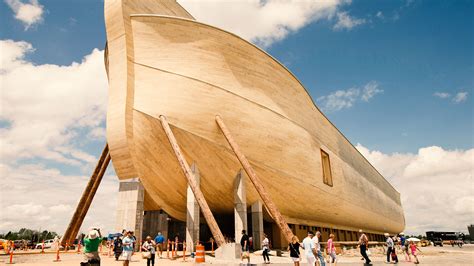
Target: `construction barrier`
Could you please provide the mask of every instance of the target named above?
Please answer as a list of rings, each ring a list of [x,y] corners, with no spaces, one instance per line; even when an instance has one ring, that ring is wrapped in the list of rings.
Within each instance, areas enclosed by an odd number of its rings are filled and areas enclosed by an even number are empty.
[[[196,244],[196,249],[195,262],[198,263],[204,263],[205,261],[205,253],[204,246],[199,244],[197,246]]]
[[[81,252],[81,244],[79,241],[78,246],[78,248],[77,253],[80,254]]]
[[[42,241],[42,253],[44,253],[44,238]]]
[[[13,248],[10,248],[9,253],[10,254],[9,259],[9,263],[6,264],[14,264],[13,259]]]
[[[168,238],[166,251],[167,257],[168,259],[169,257],[169,251],[170,245],[170,241]]]

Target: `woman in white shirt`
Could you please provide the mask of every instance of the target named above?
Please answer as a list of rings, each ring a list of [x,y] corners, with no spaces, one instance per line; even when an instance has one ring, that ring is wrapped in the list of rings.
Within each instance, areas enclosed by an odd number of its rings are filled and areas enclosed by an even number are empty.
[[[269,246],[269,239],[268,239],[266,234],[264,234],[264,238],[262,242],[262,247],[263,251],[262,256],[263,254],[264,262],[265,264],[270,263],[269,252],[270,251]]]
[[[141,254],[147,259],[147,266],[154,266],[155,260],[156,247],[156,243],[152,240],[151,236],[147,236],[146,240],[143,244],[142,247],[142,251],[147,252],[149,252],[149,254],[143,255],[144,253]]]

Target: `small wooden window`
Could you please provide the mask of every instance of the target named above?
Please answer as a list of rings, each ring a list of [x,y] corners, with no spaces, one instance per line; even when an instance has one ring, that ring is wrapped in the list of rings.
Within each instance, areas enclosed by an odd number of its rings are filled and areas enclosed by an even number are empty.
[[[321,156],[323,175],[323,182],[327,185],[332,187],[333,185],[331,169],[329,154],[324,151],[321,148]]]

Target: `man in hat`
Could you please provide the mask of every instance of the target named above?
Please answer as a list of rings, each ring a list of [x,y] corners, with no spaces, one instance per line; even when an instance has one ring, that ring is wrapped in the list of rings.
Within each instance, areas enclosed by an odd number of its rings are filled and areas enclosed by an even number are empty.
[[[312,231],[308,231],[308,233],[307,237],[303,240],[302,247],[305,251],[306,258],[309,266],[314,266],[315,264],[317,252],[316,247],[313,240],[312,239],[314,235]]]
[[[84,262],[94,263],[100,263],[100,257],[98,251],[100,243],[101,245],[102,237],[99,229],[92,229],[84,239]]]
[[[386,260],[387,258],[387,263],[390,263],[390,259],[392,255],[395,251],[395,245],[393,240],[392,237],[390,237],[389,233],[386,233],[384,234],[387,239],[386,238],[387,251]],[[395,256],[393,256],[392,261],[393,259],[395,264],[398,263],[398,259],[395,252]]]
[[[411,261],[411,258],[408,251],[408,242],[405,237],[404,232],[402,232],[398,235],[400,235],[400,243],[401,249],[405,255],[405,260],[407,261]]]
[[[360,229],[359,232],[361,234],[359,239],[359,243],[358,243],[360,248],[360,252],[364,259],[366,264],[370,264],[371,262],[367,254],[368,244],[368,239],[362,229]]]

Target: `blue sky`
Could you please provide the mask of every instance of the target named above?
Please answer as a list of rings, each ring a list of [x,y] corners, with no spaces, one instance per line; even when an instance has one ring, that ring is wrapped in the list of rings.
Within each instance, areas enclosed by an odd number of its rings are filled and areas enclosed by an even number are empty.
[[[442,229],[465,230],[464,222],[473,219],[473,209],[464,209],[474,201],[469,195],[472,191],[474,127],[474,107],[472,98],[474,81],[473,26],[473,1],[370,1],[362,0],[346,1],[332,0],[324,7],[309,3],[291,5],[300,16],[288,18],[281,14],[270,14],[269,21],[260,21],[266,5],[239,4],[249,13],[249,23],[264,26],[249,27],[241,18],[227,13],[237,3],[229,2],[196,4],[189,0],[179,2],[199,20],[230,30],[259,45],[285,65],[302,81],[316,103],[349,140],[396,186],[406,203],[414,199],[403,196],[412,192],[407,183],[414,177],[426,181],[434,174],[423,171],[410,172],[418,163],[425,167],[434,161],[426,161],[426,154],[439,154],[439,159],[452,166],[461,161],[465,163],[452,172],[448,166],[437,172],[451,172],[438,179],[440,185],[456,176],[464,176],[458,183],[468,189],[457,193],[462,197],[456,215],[464,217],[461,222],[428,226]],[[0,133],[4,135],[2,162],[5,171],[2,175],[7,178],[12,176],[12,169],[19,168],[26,172],[51,173],[58,177],[78,178],[84,183],[104,144],[106,88],[101,62],[101,53],[106,41],[103,17],[103,1],[95,0],[50,1],[42,0],[1,0],[0,5],[0,40],[13,40],[2,45],[3,56],[8,59],[3,67],[2,92],[2,114],[0,118]],[[49,128],[58,134],[34,140],[36,150],[26,147],[15,137],[35,130],[22,125],[28,120],[9,111],[22,104],[14,102],[30,83],[21,83],[18,78],[10,80],[6,75],[21,67],[28,74],[24,74],[25,79],[38,75],[31,83],[39,85],[27,106],[50,99],[52,112],[37,117],[39,133]],[[55,116],[57,101],[83,102],[81,96],[90,99],[76,109],[76,113],[61,118],[53,124],[47,117]],[[33,83],[44,78],[64,77],[64,83],[57,84],[71,89],[77,99],[67,100],[68,93],[62,94],[41,83]],[[406,206],[408,226],[414,233],[427,228],[416,218],[414,206]],[[74,207],[75,198],[71,197],[68,204],[36,207],[67,211]],[[68,79],[78,68],[93,74],[82,84],[82,78]],[[115,191],[117,183],[110,170],[110,189],[101,192],[104,198],[110,197],[106,192]],[[29,4],[32,9],[20,16],[19,6]],[[83,114],[88,106],[93,106],[97,112]],[[23,202],[24,208],[35,208],[31,202]],[[33,174],[24,174],[34,180],[40,177]],[[57,228],[61,229],[64,225],[58,221]],[[100,207],[96,205],[96,214],[100,213]],[[13,89],[19,95],[10,95]],[[393,169],[393,165],[398,165],[400,169]],[[97,100],[91,95],[98,93]]]

